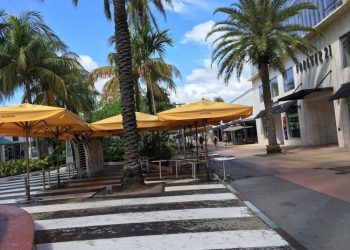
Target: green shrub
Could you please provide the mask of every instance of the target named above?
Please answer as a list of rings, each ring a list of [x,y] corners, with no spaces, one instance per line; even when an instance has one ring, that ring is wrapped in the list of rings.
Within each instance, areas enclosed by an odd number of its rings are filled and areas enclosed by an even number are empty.
[[[161,131],[160,133],[156,132],[152,133],[144,133],[141,138],[141,145],[140,152],[142,156],[146,156],[151,158],[162,159],[170,159],[174,152],[176,145],[174,140],[170,138],[170,137],[166,131]]]
[[[123,160],[124,152],[124,147],[122,138],[118,137],[106,137],[102,139],[102,144],[104,156],[104,160],[107,161],[119,161]]]

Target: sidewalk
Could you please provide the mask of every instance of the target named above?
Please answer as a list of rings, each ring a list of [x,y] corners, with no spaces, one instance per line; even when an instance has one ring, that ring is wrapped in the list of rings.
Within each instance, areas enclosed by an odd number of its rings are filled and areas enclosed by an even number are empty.
[[[265,146],[255,144],[253,145],[231,145],[227,147],[222,147],[221,145],[216,148],[210,144],[210,150],[214,150],[220,154],[229,155],[234,155],[243,161],[249,166],[265,173],[270,174],[293,183],[300,185],[304,187],[350,203],[350,150],[333,145],[329,146],[309,147],[283,147],[284,154],[272,156],[265,156]]]

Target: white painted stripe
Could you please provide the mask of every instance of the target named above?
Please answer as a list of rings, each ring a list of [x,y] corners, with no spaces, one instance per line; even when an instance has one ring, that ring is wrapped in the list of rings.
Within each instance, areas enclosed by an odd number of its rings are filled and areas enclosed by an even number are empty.
[[[173,234],[163,235],[155,235],[117,238],[79,241],[62,242],[43,244],[38,244],[36,247],[37,250],[62,250],[71,249],[98,250],[96,249],[111,250],[117,249],[119,250],[142,249],[157,250],[155,249],[177,250],[218,249],[241,248],[255,248],[288,246],[288,243],[284,240],[278,234],[271,230],[239,230],[235,231],[206,232],[196,233]]]
[[[12,204],[16,203],[16,199],[8,199],[4,200],[0,200],[0,204]]]
[[[158,204],[179,203],[183,202],[206,201],[211,200],[215,201],[226,200],[233,200],[238,198],[230,193],[216,193],[214,194],[205,194],[191,195],[171,196],[157,197],[137,198],[123,199],[101,200],[93,201],[89,202],[71,203],[62,204],[46,205],[38,206],[24,207],[22,208],[31,213],[38,213],[59,211],[63,211],[81,209],[93,209],[106,207],[121,206],[141,205],[154,204]]]
[[[105,184],[103,185],[112,184],[121,184],[121,181],[116,179],[111,179],[109,180],[100,180],[102,181],[97,180],[89,182],[72,182],[68,183],[66,187],[73,187],[81,185],[86,185],[93,184],[100,185]]]
[[[14,192],[16,193],[2,194],[1,193],[0,198],[7,198],[20,196],[24,196],[25,194],[25,192]],[[35,191],[31,192],[31,195],[35,195],[37,192],[38,191]]]
[[[196,190],[216,189],[224,189],[225,187],[224,185],[220,184],[210,184],[208,185],[193,185],[175,186],[169,186],[165,187],[165,192],[179,191]]]
[[[22,188],[17,188],[5,190],[1,190],[0,193],[0,194],[9,193],[16,192],[20,192],[25,190],[24,187]],[[42,186],[36,186],[34,187],[30,187],[30,190],[38,190],[42,189]]]
[[[84,227],[93,226],[112,225],[153,222],[166,221],[192,220],[201,219],[237,218],[246,217],[251,217],[252,215],[246,207],[227,207],[223,208],[206,208],[192,209],[172,210],[162,211],[142,212],[128,213],[110,214],[78,217],[42,220],[35,221],[35,230],[44,230],[68,228]]]
[[[18,183],[16,183],[4,184],[0,186],[0,190],[1,190],[13,187],[20,187],[25,185],[25,184],[24,180],[20,180],[22,181],[18,181]],[[43,181],[39,179],[40,180],[30,180],[30,184],[33,185],[31,184],[39,185],[37,184],[42,185]],[[58,177],[51,177],[51,182],[54,183],[56,182],[57,178]],[[63,181],[69,180],[68,179],[68,177],[60,177],[60,180]],[[48,178],[46,178],[46,185],[48,185]]]

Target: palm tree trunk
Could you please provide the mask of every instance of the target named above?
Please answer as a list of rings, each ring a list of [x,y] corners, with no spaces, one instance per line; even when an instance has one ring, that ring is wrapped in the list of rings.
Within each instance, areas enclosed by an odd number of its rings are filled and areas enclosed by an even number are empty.
[[[126,186],[144,184],[144,181],[140,164],[139,145],[140,137],[137,128],[135,112],[134,87],[132,80],[132,68],[131,45],[126,12],[125,0],[113,0],[115,29],[116,45],[118,55],[119,67],[120,87],[124,133],[124,157],[125,163],[123,169],[124,174],[122,183]]]
[[[136,110],[138,112],[140,112],[141,108],[140,107],[140,101],[141,103],[140,96],[140,90],[138,82],[138,78],[140,78],[134,74],[133,77],[133,81],[135,89],[135,94]]]
[[[25,88],[25,97],[26,95],[25,99],[27,103],[32,104],[31,93],[30,85],[30,81],[27,79],[24,80]]]
[[[259,63],[259,74],[262,81],[263,92],[263,96],[266,114],[266,124],[267,130],[268,144],[266,150],[267,150],[267,154],[272,154],[281,153],[281,149],[279,144],[277,143],[276,134],[275,124],[274,120],[274,116],[272,108],[272,102],[270,88],[269,72],[268,63],[262,59],[263,63]]]
[[[152,93],[149,87],[147,86],[146,94],[147,98],[147,102],[148,108],[150,114],[154,114],[153,111],[152,97]]]
[[[57,106],[56,103],[55,98],[51,90],[45,90],[45,96],[47,103],[47,105],[52,106]]]

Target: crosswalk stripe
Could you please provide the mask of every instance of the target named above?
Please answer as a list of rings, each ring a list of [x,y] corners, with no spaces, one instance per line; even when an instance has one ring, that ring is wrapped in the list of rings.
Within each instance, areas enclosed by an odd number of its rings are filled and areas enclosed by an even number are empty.
[[[127,250],[132,249],[145,249],[154,250],[159,249],[176,250],[180,249],[185,250],[208,249],[222,249],[245,248],[284,247],[289,244],[278,235],[278,234],[271,230],[238,230],[234,231],[225,231],[207,232],[187,233],[179,234],[157,235],[141,236],[105,239],[61,242],[42,244],[37,244],[37,250],[46,250],[51,249],[55,250],[78,249],[90,250],[102,249],[106,250],[123,249]]]
[[[9,193],[18,192],[24,191],[26,189],[23,187],[21,188],[17,188],[5,190],[1,190],[0,193],[1,194]],[[35,187],[30,187],[30,190],[38,190],[42,189],[42,186],[33,186]]]
[[[165,188],[165,192],[179,191],[196,190],[214,189],[224,189],[225,187],[224,185],[220,184],[209,184],[207,185],[193,185],[175,186],[166,186]]]
[[[226,207],[224,208],[206,208],[192,209],[172,210],[132,213],[125,213],[111,214],[92,216],[77,217],[45,220],[39,220],[35,221],[35,230],[44,230],[68,228],[96,226],[109,225],[128,224],[141,223],[165,221],[190,220],[203,219],[235,218],[246,217],[251,217],[252,215],[246,207]]]
[[[0,205],[11,204],[12,204],[16,203],[16,199],[6,199],[4,200],[0,200]]]
[[[101,208],[115,206],[141,205],[146,204],[161,204],[182,202],[186,202],[208,200],[230,200],[237,199],[237,197],[230,193],[217,193],[213,194],[206,194],[186,195],[158,197],[136,198],[124,199],[102,200],[98,200],[89,202],[71,203],[62,204],[46,205],[38,206],[24,207],[22,208],[31,213],[40,213],[45,212],[64,211],[78,209]]]

